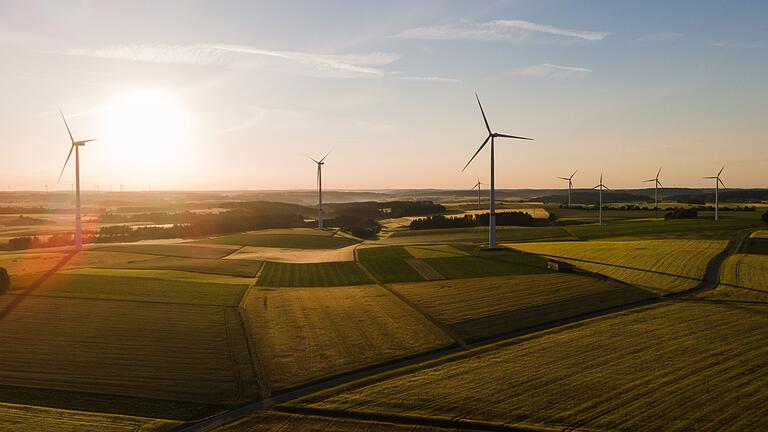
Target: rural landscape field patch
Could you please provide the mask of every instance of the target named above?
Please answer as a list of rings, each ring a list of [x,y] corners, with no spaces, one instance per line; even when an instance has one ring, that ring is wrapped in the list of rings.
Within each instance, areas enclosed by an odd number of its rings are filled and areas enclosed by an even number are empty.
[[[551,242],[540,243],[510,244],[509,246],[523,251],[562,259],[570,262],[583,269],[608,276],[639,287],[650,289],[659,293],[671,293],[695,287],[704,276],[708,262],[725,248],[728,241],[720,240],[682,240],[666,239],[664,240],[617,241]]]
[[[360,241],[343,236],[334,234],[334,232],[320,231],[320,234],[309,234],[302,232],[294,234],[292,233],[281,233],[261,232],[254,232],[235,234],[213,238],[201,242],[206,243],[260,247],[292,248],[299,249],[333,249],[353,245]]]
[[[768,395],[768,373],[763,366],[768,350],[768,307],[682,302],[637,310],[508,342],[496,348],[481,349],[475,354],[467,353],[394,374],[389,379],[375,378],[348,385],[346,391],[340,389],[307,397],[290,405],[337,412],[387,414],[404,418],[452,419],[459,428],[462,421],[493,425],[504,424],[512,427],[599,430],[726,430],[759,431],[763,429],[766,412],[765,399]],[[731,409],[736,400],[740,409]]]
[[[279,390],[317,379],[407,356],[450,344],[452,340],[427,320],[383,288],[375,285],[322,288],[259,288],[251,290],[245,304],[246,320],[264,375],[273,389]]]
[[[764,302],[768,301],[768,255],[746,254],[734,254],[726,259],[720,274],[720,284],[715,290],[704,293],[703,296],[707,298],[735,300],[760,301]]]
[[[359,285],[373,282],[356,262],[321,263],[313,264],[295,264],[266,262],[257,280],[256,285],[271,287],[297,287]]]
[[[151,432],[169,431],[172,427],[177,426],[179,422],[130,416],[114,415],[38,407],[0,403],[0,419],[2,419],[2,431],[7,432],[25,432],[29,431],[44,432]]]

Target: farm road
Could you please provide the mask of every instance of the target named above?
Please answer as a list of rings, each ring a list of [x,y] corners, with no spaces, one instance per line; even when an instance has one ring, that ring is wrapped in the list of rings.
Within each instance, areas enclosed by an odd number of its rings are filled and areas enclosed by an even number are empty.
[[[712,259],[708,264],[704,279],[694,288],[678,293],[643,300],[619,306],[613,307],[539,325],[464,345],[453,346],[404,359],[398,360],[303,386],[287,392],[272,396],[270,399],[249,403],[231,410],[220,413],[195,423],[183,425],[175,430],[179,432],[200,432],[207,431],[239,419],[257,411],[269,409],[276,405],[320,391],[386,372],[430,361],[443,356],[543,331],[589,319],[605,316],[666,301],[682,299],[713,289],[718,285],[720,270],[725,260],[739,249],[742,242],[750,235],[753,230],[741,231],[729,241],[727,248]],[[391,418],[384,421],[408,424],[421,424],[415,419],[403,419]],[[325,414],[332,417],[355,417],[347,413],[338,413],[334,412]],[[323,415],[323,413],[314,411],[304,414]],[[302,409],[291,409],[290,412],[301,413]],[[478,430],[486,430],[482,425],[476,425]],[[461,424],[453,426],[461,428]],[[497,430],[492,427],[487,430]]]

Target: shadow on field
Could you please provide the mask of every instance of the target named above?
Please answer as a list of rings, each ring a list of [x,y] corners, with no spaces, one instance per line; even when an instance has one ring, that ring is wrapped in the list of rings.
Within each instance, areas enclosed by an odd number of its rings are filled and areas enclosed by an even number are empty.
[[[21,291],[10,293],[15,296],[13,299],[0,310],[0,321],[6,318],[25,298],[36,290],[46,281],[70,261],[78,252],[74,251],[64,255],[60,261],[52,268],[46,272],[37,280]]]

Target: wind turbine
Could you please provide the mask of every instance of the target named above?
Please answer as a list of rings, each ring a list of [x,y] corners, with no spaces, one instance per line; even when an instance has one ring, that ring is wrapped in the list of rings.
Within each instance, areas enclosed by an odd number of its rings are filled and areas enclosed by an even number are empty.
[[[93,139],[75,141],[68,125],[62,111],[60,110],[61,117],[64,122],[71,141],[71,144],[68,155],[57,182],[59,182],[70,158],[74,149],[75,157],[75,192],[76,196],[75,205],[76,206],[75,213],[76,224],[75,229],[75,250],[80,251],[82,247],[81,199],[80,198],[80,175],[79,152],[79,148],[89,142],[97,140]]]
[[[324,161],[330,153],[330,152],[318,161],[313,158],[309,157],[311,160],[317,164],[317,175],[318,197],[318,206],[319,210],[318,219],[318,228],[323,228],[324,221],[323,223],[324,216],[323,212],[322,189],[322,166],[324,165]]]
[[[572,175],[566,178],[567,177],[557,177],[560,179],[568,181],[568,208],[572,207],[571,206],[571,199],[572,183],[572,179],[574,176],[578,171],[579,170],[575,170]]]
[[[496,222],[495,199],[495,166],[494,162],[495,150],[495,138],[507,138],[527,140],[532,140],[532,138],[521,137],[497,133],[492,132],[477,94],[475,95],[478,102],[488,134],[486,138],[472,157],[462,170],[462,172],[465,170],[483,148],[490,141],[491,145],[490,150],[490,198],[489,221],[489,248],[492,249],[496,247]]]
[[[718,198],[719,192],[719,186],[722,185],[724,189],[726,187],[720,178],[720,176],[724,169],[724,165],[716,176],[703,177],[706,179],[715,179],[715,211],[714,220],[717,221],[719,220],[719,196]]]
[[[600,177],[600,181],[598,185],[595,186],[591,189],[599,189],[599,225],[603,225],[602,218],[603,209],[602,200],[602,193],[603,189],[607,190],[611,190],[608,187],[603,184],[603,174],[601,173]]]
[[[484,184],[480,182],[479,177],[477,177],[477,182],[473,187],[473,189],[476,188],[478,189],[478,211],[481,207],[481,185]]]
[[[654,182],[654,199],[655,205],[654,209],[658,209],[658,188],[663,186],[659,180],[659,176],[662,169],[661,166],[655,177],[655,178],[642,181],[644,182]]]

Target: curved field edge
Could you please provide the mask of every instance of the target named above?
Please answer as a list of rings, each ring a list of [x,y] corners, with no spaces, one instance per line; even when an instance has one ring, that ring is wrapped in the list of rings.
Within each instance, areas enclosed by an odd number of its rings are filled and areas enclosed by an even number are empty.
[[[561,242],[508,244],[507,246],[524,252],[542,255],[569,262],[588,271],[605,275],[629,284],[648,289],[660,294],[665,294],[683,291],[695,287],[703,280],[709,263],[728,246],[728,240],[698,240],[664,239],[660,240]]]
[[[343,413],[446,419],[512,426],[611,430],[644,428],[674,430],[761,430],[768,409],[763,402],[768,394],[768,371],[760,366],[768,353],[768,307],[716,304],[705,302],[675,302],[643,308],[497,344],[322,392],[287,404],[291,408]]]

